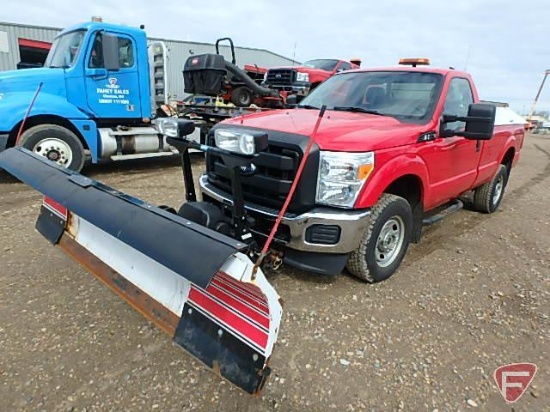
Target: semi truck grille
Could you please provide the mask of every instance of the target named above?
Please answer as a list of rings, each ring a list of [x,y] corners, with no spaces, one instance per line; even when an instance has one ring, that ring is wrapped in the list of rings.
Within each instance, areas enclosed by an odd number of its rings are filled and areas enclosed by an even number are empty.
[[[273,85],[292,85],[296,80],[296,70],[290,69],[270,69],[267,74],[267,83]]]
[[[299,144],[294,144],[275,142],[270,142],[267,150],[258,155],[253,162],[256,169],[253,175],[247,176],[241,175],[241,178],[245,201],[270,208],[279,209],[283,204],[289,192],[303,154],[303,150]],[[313,207],[315,200],[316,181],[319,155],[317,149],[311,152],[303,174],[288,210],[292,213],[300,213]],[[230,170],[221,156],[208,153],[206,157],[206,163],[209,182],[228,194],[232,194]],[[214,138],[209,135],[209,144],[214,145]],[[299,136],[302,140],[305,136]]]

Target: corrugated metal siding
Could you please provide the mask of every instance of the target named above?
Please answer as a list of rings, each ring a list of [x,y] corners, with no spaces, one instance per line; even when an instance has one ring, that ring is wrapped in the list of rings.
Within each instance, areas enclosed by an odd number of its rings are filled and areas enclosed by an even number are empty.
[[[17,65],[20,61],[18,41],[19,38],[24,38],[28,39],[48,42],[52,42],[59,29],[42,27],[18,25],[2,23],[0,23],[0,31],[7,32],[9,51],[9,53],[0,52],[0,71],[16,69]]]
[[[185,97],[182,71],[185,62],[189,56],[207,53],[215,53],[215,44],[189,42],[163,39],[151,39],[165,42],[169,51],[168,74],[168,86],[171,99],[181,99]],[[41,41],[52,42],[55,36],[61,29],[57,28],[29,26],[0,22],[0,31],[7,32],[9,48],[9,53],[0,53],[0,71],[7,70],[15,70],[20,60],[18,38],[24,38]],[[269,67],[292,64],[292,60],[265,50],[236,47],[236,61],[238,66],[242,67],[246,64],[255,64],[261,67]],[[228,47],[222,45],[220,49],[226,60],[231,60],[231,54]]]

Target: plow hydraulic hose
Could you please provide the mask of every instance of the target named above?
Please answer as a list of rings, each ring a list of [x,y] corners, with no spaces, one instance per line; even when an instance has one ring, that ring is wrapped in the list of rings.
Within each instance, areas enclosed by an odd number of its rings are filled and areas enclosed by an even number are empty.
[[[294,194],[302,173],[304,169],[319,128],[319,127],[327,106],[323,105],[320,110],[319,115],[307,145],[305,149],[303,157],[299,165],[297,172],[285,201],[279,213],[259,256],[254,266],[253,273],[255,274],[258,268],[267,254],[270,246],[289,205]]]

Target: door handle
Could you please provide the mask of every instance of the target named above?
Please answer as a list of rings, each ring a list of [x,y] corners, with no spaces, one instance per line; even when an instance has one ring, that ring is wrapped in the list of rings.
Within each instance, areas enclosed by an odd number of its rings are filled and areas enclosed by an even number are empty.
[[[108,73],[106,69],[104,68],[97,68],[93,69],[87,69],[86,74],[86,76],[94,78],[106,78],[108,77]]]

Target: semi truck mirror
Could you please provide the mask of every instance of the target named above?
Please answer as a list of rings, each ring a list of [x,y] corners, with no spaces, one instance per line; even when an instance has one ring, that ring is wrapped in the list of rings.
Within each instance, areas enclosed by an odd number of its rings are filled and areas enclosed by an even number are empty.
[[[102,39],[102,47],[103,59],[105,67],[109,71],[115,71],[119,70],[120,66],[120,62],[119,47],[118,37],[108,34],[103,34]]]

